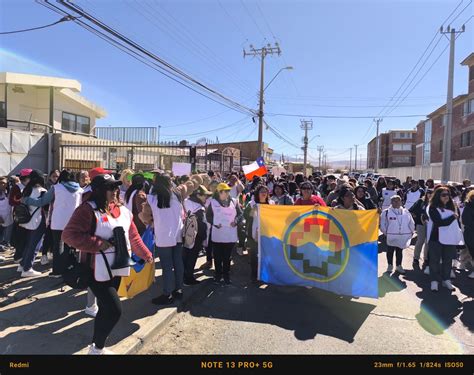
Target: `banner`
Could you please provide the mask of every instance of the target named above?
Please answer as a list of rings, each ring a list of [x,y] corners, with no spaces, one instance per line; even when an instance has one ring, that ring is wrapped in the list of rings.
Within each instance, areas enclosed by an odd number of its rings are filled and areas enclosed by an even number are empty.
[[[319,207],[317,211],[311,206],[287,206],[259,205],[259,279],[270,284],[308,286],[319,288],[342,295],[378,297],[378,215],[376,210],[357,211]]]

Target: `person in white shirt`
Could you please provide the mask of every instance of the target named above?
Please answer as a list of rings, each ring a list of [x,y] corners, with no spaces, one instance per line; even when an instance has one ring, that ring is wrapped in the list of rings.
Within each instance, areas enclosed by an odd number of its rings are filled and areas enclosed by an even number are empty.
[[[391,204],[391,197],[395,195],[400,195],[396,189],[395,188],[395,184],[393,180],[387,180],[387,187],[382,189],[380,194],[381,196],[380,198],[382,202],[382,210],[388,209]]]
[[[421,198],[424,196],[424,190],[419,187],[419,183],[418,180],[411,180],[411,188],[406,191],[404,207],[408,210]]]
[[[450,275],[452,267],[452,261],[456,255],[456,247],[464,244],[463,235],[458,220],[459,216],[458,211],[453,201],[449,187],[445,185],[436,187],[428,209],[429,220],[427,229],[429,264],[432,291],[438,291],[439,281],[442,281],[442,285],[452,292],[455,289],[450,280]]]
[[[401,198],[398,194],[391,197],[391,205],[381,213],[380,230],[386,235],[387,247],[387,259],[388,265],[387,272],[393,272],[393,259],[394,251],[396,254],[396,273],[405,274],[405,271],[402,266],[403,254],[403,249],[409,247],[415,228],[415,224],[410,212],[401,206]]]
[[[182,299],[183,295],[182,289],[184,280],[183,245],[184,208],[179,194],[172,185],[171,178],[166,175],[155,175],[151,192],[147,197],[147,202],[144,207],[140,217],[145,225],[153,223],[155,240],[156,252],[160,260],[163,272],[163,294],[158,297],[153,299],[151,302],[157,305],[167,305],[173,303],[174,299]],[[146,212],[151,210],[152,216],[152,221],[147,221]]]
[[[22,261],[21,261],[17,271],[21,273],[21,277],[33,277],[40,276],[42,273],[33,269],[33,264],[39,249],[38,244],[46,230],[45,217],[42,208],[29,205],[25,202],[29,197],[35,199],[46,193],[44,178],[42,172],[33,169],[29,176],[30,180],[27,186],[23,189],[22,196],[22,203],[27,204],[31,218],[29,222],[19,225],[25,229],[26,229],[26,241]]]

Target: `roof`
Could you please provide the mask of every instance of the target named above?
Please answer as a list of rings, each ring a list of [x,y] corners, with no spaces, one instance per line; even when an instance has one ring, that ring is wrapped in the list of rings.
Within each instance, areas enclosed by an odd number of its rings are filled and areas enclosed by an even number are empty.
[[[416,133],[416,129],[392,129],[387,132],[387,133],[398,132],[411,132]]]
[[[34,75],[17,73],[7,72],[0,72],[0,84],[5,84],[3,83],[21,85],[40,86],[60,88],[67,88],[77,92],[81,92],[81,84],[76,80],[54,77]]]
[[[470,66],[474,65],[474,52],[467,56],[461,63],[461,65]]]
[[[443,105],[431,113],[426,116],[430,119],[439,115],[444,114],[444,113],[446,109],[446,104]],[[459,104],[465,100],[468,96],[468,94],[461,94],[463,95],[459,95],[453,99],[453,107]]]
[[[107,115],[106,111],[78,94],[81,90],[81,84],[77,80],[55,77],[6,72],[0,72],[0,84],[8,84],[41,87],[52,87],[59,89],[59,93],[87,108],[93,111],[97,118],[102,118]]]

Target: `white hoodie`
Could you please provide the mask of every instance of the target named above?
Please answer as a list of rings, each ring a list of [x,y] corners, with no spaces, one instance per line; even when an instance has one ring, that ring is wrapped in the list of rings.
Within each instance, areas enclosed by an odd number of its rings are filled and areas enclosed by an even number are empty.
[[[415,230],[415,224],[412,216],[408,210],[402,207],[396,209],[391,206],[384,210],[381,215],[380,226],[380,230],[387,236],[387,245],[397,247],[403,249],[407,248],[410,245],[411,239]]]

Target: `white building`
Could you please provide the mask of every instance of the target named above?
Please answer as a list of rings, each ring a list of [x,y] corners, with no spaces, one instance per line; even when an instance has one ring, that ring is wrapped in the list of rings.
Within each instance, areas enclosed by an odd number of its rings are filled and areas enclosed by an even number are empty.
[[[0,72],[0,126],[5,127],[7,118],[9,127],[21,127],[31,121],[50,125],[56,130],[60,130],[88,134],[93,134],[96,120],[107,116],[105,111],[79,94],[82,85],[76,80],[52,77],[6,72]]]

